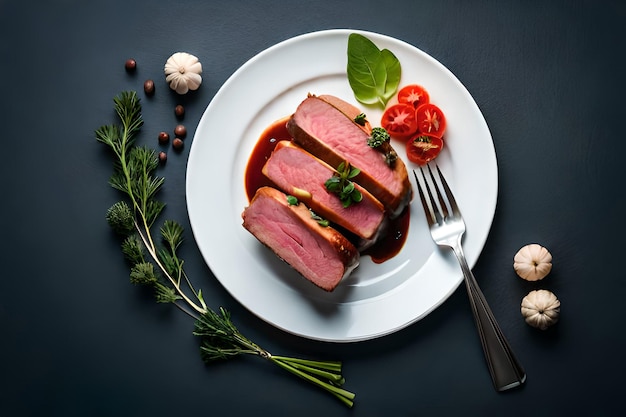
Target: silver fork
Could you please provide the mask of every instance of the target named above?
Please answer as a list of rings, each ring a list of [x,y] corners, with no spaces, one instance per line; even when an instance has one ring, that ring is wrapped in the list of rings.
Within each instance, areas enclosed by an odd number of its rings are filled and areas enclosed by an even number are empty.
[[[522,385],[526,379],[525,372],[514,355],[468,265],[462,247],[462,238],[465,231],[465,224],[451,191],[440,170],[435,164],[437,174],[427,165],[420,168],[421,180],[415,170],[413,171],[417,182],[420,197],[427,219],[432,237],[437,245],[451,248],[455,254],[460,264],[483,349],[494,386],[496,390],[502,391]]]

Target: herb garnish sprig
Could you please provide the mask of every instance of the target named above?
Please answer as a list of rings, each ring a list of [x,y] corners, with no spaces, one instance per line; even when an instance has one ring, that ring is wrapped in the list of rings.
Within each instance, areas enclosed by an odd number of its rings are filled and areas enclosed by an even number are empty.
[[[154,290],[157,302],[172,303],[195,320],[193,335],[200,337],[200,350],[203,361],[209,363],[245,354],[256,355],[270,361],[293,374],[326,390],[351,408],[356,394],[342,388],[344,381],[341,371],[341,363],[334,361],[318,361],[273,355],[241,334],[231,320],[229,312],[221,306],[217,312],[207,306],[200,290],[195,289],[184,270],[184,262],[176,253],[183,241],[183,226],[172,220],[165,220],[159,229],[160,241],[153,234],[154,224],[166,205],[155,198],[165,179],[154,174],[159,163],[156,151],[135,145],[137,134],[143,125],[140,100],[135,91],[124,91],[114,98],[115,110],[122,125],[104,125],[95,131],[96,140],[110,147],[114,156],[114,171],[108,182],[112,187],[122,192],[125,198],[107,209],[106,218],[112,229],[123,237],[121,249],[130,266],[130,282],[136,284],[146,285]]]
[[[325,186],[328,191],[336,194],[342,203],[342,204],[345,209],[355,203],[362,201],[363,195],[355,186],[351,179],[357,176],[360,172],[359,168],[352,167],[348,162],[341,162],[333,176],[325,181]]]
[[[367,122],[367,117],[365,113],[359,113],[354,119],[354,121],[359,125],[364,127]]]
[[[376,148],[381,146],[385,143],[390,141],[390,136],[388,132],[384,128],[380,127],[374,127],[371,131],[371,136],[367,140],[368,145],[373,148]]]

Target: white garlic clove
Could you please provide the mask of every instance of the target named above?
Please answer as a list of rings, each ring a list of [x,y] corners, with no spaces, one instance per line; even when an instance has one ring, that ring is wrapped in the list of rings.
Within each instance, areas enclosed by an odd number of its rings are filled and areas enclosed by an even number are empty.
[[[560,302],[553,292],[546,290],[534,290],[522,299],[521,308],[521,313],[525,320],[530,326],[545,330],[558,322],[560,313]]]
[[[191,90],[196,90],[200,87],[202,80],[201,74],[202,72],[202,66],[197,57],[185,52],[177,52],[170,56],[166,62],[164,68],[164,72],[166,77],[166,81],[169,85],[171,89],[182,95]]]
[[[514,269],[519,277],[529,281],[537,281],[542,279],[549,274],[552,268],[552,256],[546,248],[538,244],[530,244],[521,248],[514,257]]]

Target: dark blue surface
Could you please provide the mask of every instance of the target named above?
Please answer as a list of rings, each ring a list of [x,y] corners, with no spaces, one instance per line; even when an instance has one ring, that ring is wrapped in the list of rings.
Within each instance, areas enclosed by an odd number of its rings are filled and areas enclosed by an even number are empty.
[[[47,1],[13,2],[0,1],[0,57],[3,195],[0,306],[0,416],[169,416],[173,415],[424,416],[488,415],[493,416],[620,415],[625,347],[623,299],[626,292],[621,237],[625,232],[624,174],[626,94],[626,8],[621,1],[314,1]],[[225,80],[242,64],[263,49],[297,34],[331,28],[356,28],[386,34],[411,43],[446,65],[466,86],[482,110],[493,136],[499,165],[499,197],[493,227],[474,273],[529,377],[524,388],[501,394],[493,391],[463,286],[426,319],[386,338],[354,344],[326,344],[293,337],[265,324],[236,302],[211,275],[191,237],[185,202],[185,168],[189,147],[171,156],[161,172],[167,179],[161,196],[167,203],[166,215],[185,225],[188,238],[182,250],[188,273],[203,291],[209,306],[229,308],[239,329],[273,353],[343,360],[346,388],[358,394],[352,411],[325,393],[254,357],[206,367],[201,363],[189,318],[170,306],[159,305],[128,282],[128,272],[115,238],[104,221],[104,212],[120,196],[107,185],[111,162],[92,132],[100,125],[113,122],[112,97],[124,89],[141,89],[145,78],[157,81],[156,96],[143,100],[145,123],[139,141],[157,148],[156,133],[175,126],[174,105],[184,103],[190,139],[206,106]],[[197,54],[204,66],[202,88],[181,100],[166,88],[161,69],[169,54],[181,50]],[[536,287],[554,291],[562,302],[561,322],[543,333],[525,325],[519,313],[520,298]],[[530,241],[548,246],[554,257],[554,270],[542,283],[525,283],[512,272],[512,257],[519,248]],[[134,76],[124,72],[124,60],[134,56],[139,66]]]

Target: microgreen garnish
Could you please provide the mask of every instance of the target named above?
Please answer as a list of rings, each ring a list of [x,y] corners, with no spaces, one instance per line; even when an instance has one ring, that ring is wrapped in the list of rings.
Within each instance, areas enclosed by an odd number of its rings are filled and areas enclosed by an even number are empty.
[[[368,139],[367,142],[370,147],[375,148],[380,146],[384,143],[390,141],[390,136],[388,132],[384,128],[380,127],[374,127],[371,131],[371,135]]]
[[[351,179],[357,176],[360,172],[359,168],[352,167],[346,162],[342,162],[338,167],[336,172],[332,177],[325,181],[325,186],[328,191],[337,194],[344,208],[348,207],[353,203],[359,203],[362,199],[362,194],[355,186]]]
[[[288,205],[292,206],[300,204],[297,198],[291,195],[288,195],[286,199],[287,199],[287,201]]]
[[[364,127],[367,121],[367,118],[365,114],[366,113],[359,113],[354,119],[354,121],[358,124]]]
[[[202,359],[207,363],[245,354],[255,355],[264,358],[297,376],[323,388],[347,405],[352,407],[355,394],[342,388],[341,362],[331,361],[317,361],[272,355],[239,332],[230,319],[230,313],[221,306],[218,311],[211,310],[204,301],[201,290],[196,290],[183,269],[184,262],[178,255],[178,250],[183,241],[183,227],[173,220],[165,220],[159,230],[160,242],[153,236],[153,226],[166,205],[155,198],[165,179],[154,175],[159,162],[156,151],[134,145],[136,137],[143,124],[140,101],[135,91],[120,92],[114,99],[115,109],[122,125],[104,125],[95,131],[96,139],[111,148],[114,159],[114,170],[109,182],[112,187],[122,192],[125,198],[108,209],[106,219],[113,229],[122,236],[121,250],[130,265],[130,283],[149,286],[154,290],[157,301],[163,303],[172,303],[195,320],[194,335],[199,337]]]

